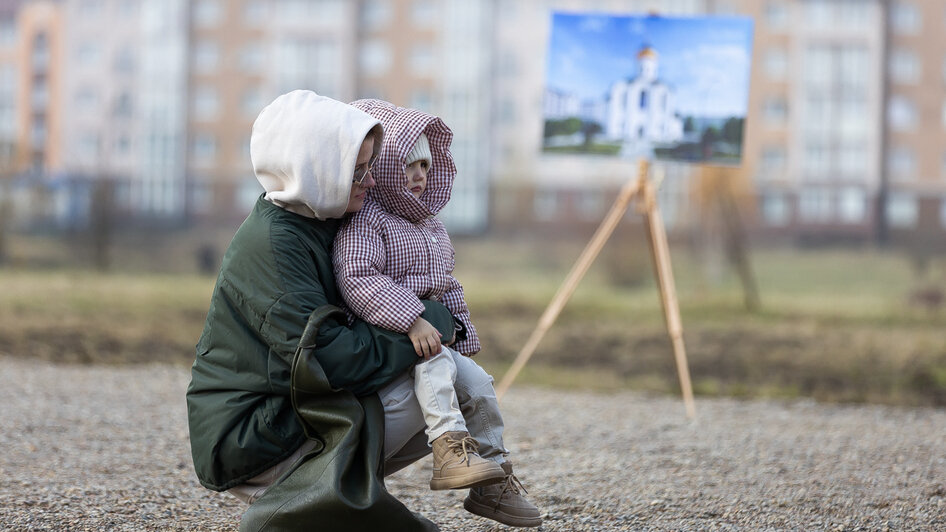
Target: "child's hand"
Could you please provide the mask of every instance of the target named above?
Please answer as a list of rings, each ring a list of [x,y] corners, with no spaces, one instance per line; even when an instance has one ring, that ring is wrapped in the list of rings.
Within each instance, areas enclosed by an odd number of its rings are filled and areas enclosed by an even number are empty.
[[[418,357],[422,357],[426,360],[440,353],[441,349],[441,334],[435,327],[422,317],[418,317],[411,326],[407,333],[413,344]]]

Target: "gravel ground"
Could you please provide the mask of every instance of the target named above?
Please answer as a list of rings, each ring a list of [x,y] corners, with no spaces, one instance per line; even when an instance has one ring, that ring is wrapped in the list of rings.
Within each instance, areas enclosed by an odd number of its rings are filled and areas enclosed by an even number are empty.
[[[825,405],[808,402],[697,400],[698,422],[687,422],[680,400],[627,393],[605,395],[516,388],[506,398],[507,443],[532,499],[546,512],[542,530],[946,530],[946,410]],[[0,357],[0,529],[11,530],[235,530],[242,510],[238,500],[200,488],[191,470],[183,396],[190,375],[185,368],[168,366],[109,367],[52,365]],[[445,531],[506,529],[463,512],[461,492],[432,492],[425,488],[429,464],[423,461],[388,479],[388,488],[411,508],[437,522]]]

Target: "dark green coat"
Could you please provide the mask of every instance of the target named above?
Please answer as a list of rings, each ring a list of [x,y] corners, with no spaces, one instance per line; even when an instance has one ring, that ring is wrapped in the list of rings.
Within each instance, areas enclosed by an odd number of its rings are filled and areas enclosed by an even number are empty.
[[[261,199],[235,235],[225,255],[197,352],[186,397],[193,459],[198,478],[205,487],[220,491],[239,485],[287,458],[309,437],[323,443],[301,461],[308,464],[293,470],[280,483],[312,484],[303,507],[320,515],[333,515],[330,528],[343,529],[370,525],[375,517],[406,509],[384,491],[380,475],[383,437],[383,412],[375,392],[414,364],[418,358],[408,337],[357,321],[350,329],[338,308],[342,303],[333,276],[331,248],[339,220],[314,220],[287,211]],[[442,305],[427,302],[424,317],[440,330],[453,331],[453,319]],[[267,505],[275,512],[287,501],[274,500],[280,490],[272,488],[247,511],[248,515]],[[318,333],[309,349],[300,349],[300,341],[310,317],[318,318]],[[291,529],[273,524],[280,519],[260,519],[261,527]],[[338,480],[359,494],[338,494]],[[338,511],[352,519],[349,526],[338,520]],[[305,393],[292,394],[301,382]],[[334,475],[349,475],[349,479],[330,479]],[[324,473],[338,466],[348,470]],[[309,478],[300,478],[303,470],[309,470]]]

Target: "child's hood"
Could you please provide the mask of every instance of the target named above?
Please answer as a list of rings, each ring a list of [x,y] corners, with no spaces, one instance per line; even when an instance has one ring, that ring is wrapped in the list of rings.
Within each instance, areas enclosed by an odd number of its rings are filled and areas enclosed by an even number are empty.
[[[379,152],[383,134],[378,121],[362,111],[342,102],[305,90],[296,90],[280,96],[262,110],[253,126],[250,145],[251,157],[256,176],[266,192],[265,198],[274,204],[301,215],[316,219],[338,218],[344,215],[347,207],[357,158],[364,139],[370,134],[375,137],[375,155]]]
[[[384,139],[380,153],[373,167],[372,175],[376,182],[376,187],[369,191],[369,197],[380,204],[387,211],[415,223],[438,213],[449,201],[456,172],[454,161],[449,149],[453,138],[452,131],[436,116],[414,109],[400,107],[385,101],[374,99],[365,99],[352,102],[353,106],[364,111],[381,122],[384,129]],[[431,152],[431,165],[428,172],[426,189],[418,200],[407,187],[405,160],[422,132],[429,140]]]

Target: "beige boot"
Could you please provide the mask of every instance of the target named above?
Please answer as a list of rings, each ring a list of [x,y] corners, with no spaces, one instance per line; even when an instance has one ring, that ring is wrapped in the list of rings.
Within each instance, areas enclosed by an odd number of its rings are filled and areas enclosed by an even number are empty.
[[[505,482],[481,487],[472,488],[464,501],[464,508],[471,513],[494,520],[512,527],[539,527],[542,523],[542,519],[538,508],[526,499],[522,494],[527,492],[512,471],[512,466],[511,462],[504,462],[501,467],[506,472]]]
[[[462,431],[445,433],[432,442],[433,466],[433,474],[429,487],[434,490],[459,489],[476,487],[502,482],[506,475],[502,467],[494,461],[481,458],[477,453],[478,445],[468,432]]]

